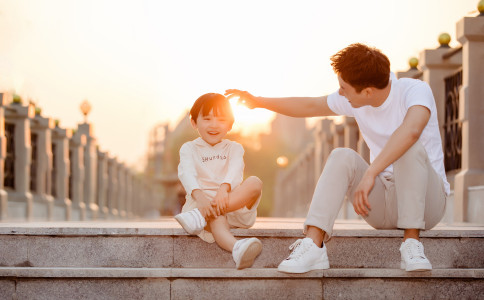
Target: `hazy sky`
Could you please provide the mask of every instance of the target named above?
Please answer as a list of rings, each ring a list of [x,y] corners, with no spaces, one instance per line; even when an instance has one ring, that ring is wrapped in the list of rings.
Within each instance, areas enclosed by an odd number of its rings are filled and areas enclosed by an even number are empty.
[[[459,45],[455,40],[455,23],[463,17],[476,15],[477,0],[423,0],[269,1],[260,0],[230,1],[138,1],[0,0],[0,91],[15,91],[25,99],[30,98],[42,107],[44,116],[61,119],[61,126],[74,127],[83,120],[79,107],[83,99],[88,99],[94,108],[88,119],[93,123],[100,148],[132,165],[141,163],[147,147],[149,130],[157,123],[168,122],[173,125],[179,120],[197,97],[207,92],[222,92],[229,87],[248,90],[257,95],[276,96],[317,96],[333,92],[337,87],[337,81],[331,69],[329,57],[342,48],[354,42],[362,42],[380,49],[390,57],[393,71],[408,70],[408,59],[426,48],[438,47],[437,36],[444,31],[452,36],[451,46]]]

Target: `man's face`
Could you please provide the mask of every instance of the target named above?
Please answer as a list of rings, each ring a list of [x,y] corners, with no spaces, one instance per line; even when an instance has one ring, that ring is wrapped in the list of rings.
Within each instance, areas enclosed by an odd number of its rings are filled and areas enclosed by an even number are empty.
[[[209,114],[203,117],[201,110],[198,116],[196,123],[191,119],[192,125],[199,133],[199,134],[204,141],[213,146],[221,142],[228,132],[232,127],[232,121],[225,117],[221,116],[214,116],[212,109]]]
[[[370,104],[364,88],[359,94],[355,89],[355,88],[348,83],[343,80],[340,75],[338,75],[338,79],[340,87],[339,92],[340,95],[346,97],[350,103],[352,107],[357,108]]]

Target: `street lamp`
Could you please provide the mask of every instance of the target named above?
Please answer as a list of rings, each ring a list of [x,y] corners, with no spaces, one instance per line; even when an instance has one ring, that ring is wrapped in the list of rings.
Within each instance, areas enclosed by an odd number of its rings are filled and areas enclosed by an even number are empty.
[[[81,104],[80,107],[81,111],[83,114],[85,119],[84,120],[85,123],[87,123],[87,116],[91,110],[92,108],[92,107],[89,102],[88,102],[86,98]]]
[[[284,168],[288,165],[289,161],[287,157],[285,156],[279,156],[276,160],[276,162],[279,167]]]

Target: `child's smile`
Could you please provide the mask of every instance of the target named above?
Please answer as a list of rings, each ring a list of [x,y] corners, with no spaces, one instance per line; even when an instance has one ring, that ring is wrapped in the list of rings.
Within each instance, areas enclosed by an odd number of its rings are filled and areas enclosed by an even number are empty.
[[[204,141],[213,146],[221,142],[231,128],[231,123],[226,117],[220,116],[214,116],[212,109],[208,115],[203,116],[202,114],[199,114],[195,123],[192,119],[192,125],[199,133],[199,134]]]

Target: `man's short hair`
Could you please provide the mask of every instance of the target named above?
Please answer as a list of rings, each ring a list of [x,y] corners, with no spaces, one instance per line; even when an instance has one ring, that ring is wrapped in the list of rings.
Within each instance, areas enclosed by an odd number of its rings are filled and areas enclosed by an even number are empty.
[[[199,97],[195,102],[192,107],[190,111],[190,117],[196,124],[200,111],[202,114],[202,116],[207,116],[213,110],[214,116],[222,116],[228,119],[232,123],[234,122],[234,118],[231,106],[229,100],[224,96],[220,94],[216,93],[208,93]]]
[[[386,55],[385,55],[379,50],[359,43],[355,43],[348,46],[332,56],[331,59],[331,64],[336,74],[340,75],[342,79],[353,87],[358,93],[366,87],[374,87],[379,89],[383,89],[388,85],[390,73],[390,62]]]

